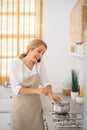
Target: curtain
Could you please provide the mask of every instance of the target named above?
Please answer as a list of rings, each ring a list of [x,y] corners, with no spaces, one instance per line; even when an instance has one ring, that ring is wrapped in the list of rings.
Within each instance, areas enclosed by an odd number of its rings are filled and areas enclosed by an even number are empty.
[[[27,46],[29,42],[30,41],[36,38],[42,38],[42,0],[0,0],[0,84],[4,84],[8,83],[9,85],[9,63],[16,57],[20,54],[24,52],[25,51]]]

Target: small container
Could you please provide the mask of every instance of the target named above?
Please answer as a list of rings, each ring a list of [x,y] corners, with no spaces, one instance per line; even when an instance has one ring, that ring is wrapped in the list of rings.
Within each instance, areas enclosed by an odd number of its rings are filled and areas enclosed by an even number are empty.
[[[75,45],[71,45],[70,48],[70,52],[75,52],[76,50],[76,46]]]
[[[81,50],[82,45],[81,47],[82,43],[76,43],[76,53],[81,54],[82,52],[82,48]]]
[[[67,96],[70,96],[71,94],[71,88],[70,87],[67,87],[63,88],[63,94]]]
[[[84,98],[82,97],[78,97],[77,96],[76,101],[78,104],[83,104],[84,102]]]
[[[52,103],[52,109],[54,112],[61,113],[66,113],[70,111],[70,103],[68,102],[61,102],[59,103]]]
[[[62,84],[63,88],[62,87],[63,94],[67,96],[71,95],[71,85],[70,80],[69,82],[67,78],[66,81],[65,79],[62,83],[64,84]]]
[[[80,97],[84,97],[84,95],[85,89],[84,91],[85,87],[84,86],[80,88],[79,98]]]

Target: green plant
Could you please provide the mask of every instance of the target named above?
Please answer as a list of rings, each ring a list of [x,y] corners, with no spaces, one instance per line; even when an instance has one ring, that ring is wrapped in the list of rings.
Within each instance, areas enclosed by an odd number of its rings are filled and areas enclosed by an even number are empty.
[[[79,87],[78,80],[78,76],[75,70],[72,70],[71,72],[72,78],[71,82],[72,92],[79,92]]]

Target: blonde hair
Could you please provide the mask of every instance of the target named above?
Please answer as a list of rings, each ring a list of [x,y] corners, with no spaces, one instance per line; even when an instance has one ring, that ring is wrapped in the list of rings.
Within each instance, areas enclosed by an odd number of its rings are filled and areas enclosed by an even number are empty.
[[[31,49],[34,49],[41,45],[43,45],[47,50],[47,44],[43,41],[39,39],[35,39],[33,40],[29,43],[27,47],[27,51],[23,53],[20,55],[19,54],[19,58],[23,58],[23,57],[27,56],[27,55]]]

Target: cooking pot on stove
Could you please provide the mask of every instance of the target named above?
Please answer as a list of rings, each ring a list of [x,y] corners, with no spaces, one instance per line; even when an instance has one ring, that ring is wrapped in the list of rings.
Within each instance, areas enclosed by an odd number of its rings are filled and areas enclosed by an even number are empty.
[[[62,102],[64,101],[57,103],[53,102],[52,105],[52,111],[59,113],[66,113],[70,111],[70,103],[68,102]]]

